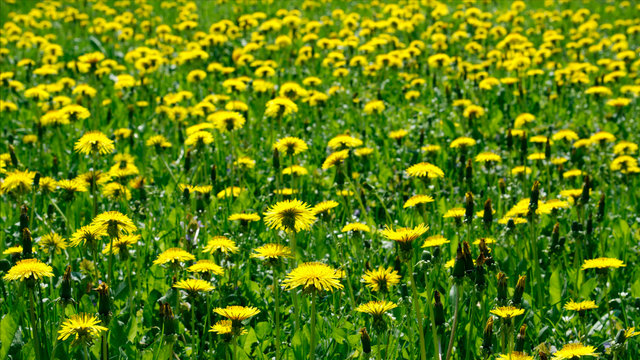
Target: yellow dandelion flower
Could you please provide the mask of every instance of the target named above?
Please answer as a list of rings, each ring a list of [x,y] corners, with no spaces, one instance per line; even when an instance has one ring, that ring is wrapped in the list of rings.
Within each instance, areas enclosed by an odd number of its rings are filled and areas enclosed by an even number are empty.
[[[303,286],[303,290],[312,291],[314,290],[321,291],[325,290],[330,291],[337,289],[342,289],[343,285],[339,281],[340,278],[336,270],[325,264],[317,262],[308,262],[300,265],[289,273],[283,283],[288,291],[301,286]]]
[[[286,137],[281,139],[275,144],[275,148],[280,152],[289,156],[296,155],[307,150],[308,148],[307,144],[302,140],[298,138],[294,137]]]
[[[341,150],[343,151],[338,151],[333,153],[329,155],[322,165],[322,169],[325,170],[335,166],[338,166],[344,162],[349,156],[349,150]]]
[[[410,198],[404,203],[403,208],[414,207],[417,205],[422,204],[431,203],[429,202],[434,202],[434,200],[431,196],[425,195],[415,195]]]
[[[563,346],[563,348],[557,351],[553,355],[553,360],[575,360],[580,358],[584,356],[598,356],[594,347],[590,346],[585,346],[580,343],[571,343]]]
[[[299,200],[294,199],[292,200],[286,200],[275,204],[264,213],[264,220],[267,226],[273,229],[282,230],[289,232],[293,231],[298,232],[302,230],[309,230],[311,225],[316,219],[312,210],[307,204]]]
[[[74,150],[83,154],[99,154],[103,155],[111,152],[115,149],[114,142],[106,136],[106,135],[99,131],[89,131],[82,136],[76,143],[74,147]]]
[[[279,244],[266,244],[258,248],[254,249],[250,256],[252,258],[269,259],[288,258],[292,258],[293,256],[291,249],[287,246]]]
[[[367,270],[362,277],[362,281],[374,292],[380,291],[385,293],[388,292],[390,287],[399,283],[402,277],[391,267],[385,268],[381,266],[376,270]]]
[[[222,267],[216,264],[210,260],[200,260],[186,269],[190,272],[199,273],[209,273],[217,275],[223,275],[224,271]]]
[[[13,267],[12,266],[3,278],[6,281],[40,280],[46,277],[53,277],[53,268],[37,259],[26,259],[18,261]]]
[[[355,232],[370,232],[370,227],[364,224],[360,223],[352,223],[344,226],[341,231],[344,232],[354,231]]]
[[[65,340],[74,335],[73,345],[79,345],[83,344],[87,345],[92,343],[94,338],[100,337],[101,332],[108,331],[108,328],[98,325],[102,322],[97,317],[91,314],[82,313],[84,314],[76,314],[72,315],[62,324],[60,329],[58,332],[58,340]]]
[[[158,258],[152,263],[155,265],[161,265],[169,263],[177,263],[195,260],[195,256],[182,249],[178,248],[171,248],[158,255]]]
[[[623,263],[623,261],[613,258],[609,258],[603,257],[602,258],[590,259],[585,259],[581,269],[584,270],[593,268],[598,269],[602,269],[613,268],[626,267],[626,264]]]
[[[364,304],[359,305],[355,310],[356,311],[366,313],[371,315],[375,318],[380,318],[387,312],[397,307],[395,303],[387,301],[371,301]]]
[[[178,289],[182,289],[186,291],[190,294],[193,295],[199,292],[209,292],[213,290],[214,286],[209,282],[204,280],[198,279],[189,279],[185,280],[182,280],[175,283],[173,287]]]
[[[422,162],[414,165],[406,169],[406,174],[411,177],[419,177],[421,178],[427,176],[430,178],[444,178],[444,172],[440,168],[436,166],[426,162]]]
[[[519,309],[515,307],[511,306],[503,306],[490,311],[493,314],[505,319],[510,319],[520,315],[524,314],[525,310],[523,309]]]

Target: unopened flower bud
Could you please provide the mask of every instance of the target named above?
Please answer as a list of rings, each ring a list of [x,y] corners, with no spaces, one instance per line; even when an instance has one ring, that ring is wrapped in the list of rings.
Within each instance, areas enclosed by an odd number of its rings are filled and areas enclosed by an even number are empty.
[[[581,205],[585,205],[589,202],[590,198],[590,190],[591,188],[590,179],[589,175],[586,175],[584,181],[581,197]]]
[[[41,177],[41,173],[40,172],[36,172],[35,177],[34,175],[33,186],[37,189],[39,186],[40,181]]]
[[[522,302],[522,297],[524,293],[525,289],[526,279],[526,275],[524,276],[520,276],[514,290],[514,293],[512,301],[515,307],[516,306],[520,306]]]
[[[26,258],[25,259],[34,257],[33,256],[32,251],[33,251],[32,246],[32,239],[31,232],[28,228],[24,228],[22,231],[22,238],[23,258]]]
[[[473,263],[473,259],[470,250],[469,242],[465,241],[463,243],[463,251],[465,270],[468,273],[474,272],[475,268]]]
[[[274,149],[273,156],[273,166],[277,174],[279,172],[280,168],[280,162],[279,151],[276,149]]]
[[[17,157],[15,153],[15,149],[12,144],[8,146],[9,150],[9,153],[11,162],[13,167],[18,167],[18,161]]]
[[[499,272],[497,276],[497,298],[498,300],[503,302],[507,300],[508,290],[507,278],[505,273],[501,272]]]
[[[593,233],[593,223],[592,214],[593,213],[589,212],[588,217],[586,228],[586,235],[589,236]]]
[[[551,155],[551,150],[550,141],[547,137],[547,140],[545,144],[545,157],[546,159],[550,159]]]
[[[490,228],[493,221],[493,212],[491,200],[490,198],[486,200],[484,205],[483,220],[485,227],[485,228],[489,229]]]
[[[465,178],[467,181],[471,181],[473,177],[473,171],[472,162],[470,158],[467,162],[465,169]]]
[[[472,222],[474,213],[474,201],[473,203],[474,198],[473,194],[471,192],[467,192],[465,195],[465,222],[470,223]]]
[[[507,149],[508,150],[510,151],[513,147],[513,138],[512,131],[513,130],[509,129],[507,131],[506,141]]]
[[[535,214],[535,212],[538,208],[539,198],[540,192],[539,190],[540,186],[540,182],[536,180],[533,185],[532,187],[530,201],[529,206],[529,210],[531,214]]]
[[[371,339],[368,333],[365,328],[361,328],[359,332],[360,332],[361,341],[362,345],[363,353],[367,354],[371,353]]]
[[[483,334],[483,344],[482,346],[484,350],[490,353],[492,350],[493,328],[493,321],[494,323],[493,317],[489,316],[486,323]]]
[[[506,192],[506,184],[503,178],[500,178],[498,184],[499,189],[501,194],[505,194]]]
[[[191,164],[191,151],[189,150],[185,153],[184,166],[184,170],[185,174],[189,172]]]
[[[434,292],[434,321],[436,325],[437,326],[441,325],[445,323],[444,307],[443,305],[440,298],[440,294],[436,289]]]
[[[597,216],[596,218],[598,223],[602,222],[604,218],[605,210],[605,196],[606,195],[602,194],[599,201],[598,206]]]
[[[457,279],[460,279],[464,277],[465,273],[465,265],[463,252],[461,244],[459,242],[456,252],[456,256],[453,269],[452,272],[452,276]]]
[[[68,265],[66,268],[62,278],[60,293],[60,299],[65,303],[73,301],[72,294],[71,271],[71,266]]]
[[[519,352],[523,352],[526,338],[526,324],[523,324],[521,327],[516,339],[515,344],[514,351]]]
[[[475,281],[476,289],[482,290],[486,287],[486,283],[484,266],[485,260],[483,254],[480,254],[477,259],[476,262],[475,269]]]
[[[216,184],[217,173],[217,169],[216,165],[212,165],[210,170],[210,174],[211,184],[215,186]]]
[[[110,307],[110,303],[109,288],[106,283],[101,283],[95,290],[98,292],[99,296],[98,314],[102,316],[107,317],[111,315]]]

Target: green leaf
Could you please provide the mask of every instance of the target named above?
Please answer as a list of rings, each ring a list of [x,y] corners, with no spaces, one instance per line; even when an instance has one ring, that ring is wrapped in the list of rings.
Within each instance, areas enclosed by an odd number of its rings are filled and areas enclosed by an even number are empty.
[[[98,311],[96,308],[93,304],[89,296],[90,295],[84,294],[86,295],[83,295],[80,301],[80,308],[82,312],[90,313],[94,313]]]
[[[552,274],[550,278],[549,292],[551,301],[551,304],[556,304],[559,308],[559,304],[562,299],[562,282],[560,276],[559,268],[557,268]]]
[[[10,348],[13,341],[18,328],[18,325],[14,318],[11,314],[6,314],[0,323],[0,338],[1,344],[0,351],[0,359],[6,359]]]
[[[347,334],[347,333],[344,329],[340,328],[334,328],[334,330],[332,332],[331,337],[339,344],[343,344],[346,338]]]
[[[271,324],[268,322],[261,322],[257,324],[255,329],[257,338],[261,341],[263,341],[269,336],[273,334],[273,330]]]
[[[631,292],[633,296],[637,298],[640,297],[640,279],[639,279],[632,285],[631,290]]]
[[[579,296],[584,299],[590,299],[590,295],[597,285],[597,283],[596,278],[591,278],[581,286],[579,293]]]

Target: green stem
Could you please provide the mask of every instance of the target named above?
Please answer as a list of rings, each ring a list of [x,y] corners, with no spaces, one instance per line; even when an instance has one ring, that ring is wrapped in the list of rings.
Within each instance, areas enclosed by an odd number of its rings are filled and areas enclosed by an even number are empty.
[[[464,359],[470,359],[469,356],[470,345],[472,341],[471,338],[475,322],[474,321],[473,317],[474,315],[474,311],[476,307],[476,292],[472,291],[469,314],[469,321],[468,319],[469,328],[467,334],[467,339],[465,349],[465,354]]]
[[[275,340],[276,356],[276,360],[280,360],[280,312],[279,285],[277,279],[276,269],[274,267],[273,272],[273,290],[275,306]]]
[[[29,289],[30,312],[30,316],[32,335],[34,342],[34,348],[36,356],[36,360],[41,360],[41,348],[39,338],[39,334],[38,327],[36,321],[34,302],[33,289]]]
[[[192,300],[191,309],[191,328],[192,348],[192,359],[195,359],[197,353],[196,348],[196,341],[195,322],[195,300],[196,299]]]
[[[420,345],[421,359],[426,360],[426,349],[424,335],[423,326],[422,315],[419,302],[418,293],[415,283],[415,280],[413,274],[413,258],[409,262],[409,272],[412,291],[413,302],[418,324],[418,330]]]
[[[431,322],[432,332],[432,336],[434,347],[434,352],[436,355],[435,359],[440,360],[440,353],[438,343],[437,326],[436,328],[435,320],[433,304],[431,302],[433,292],[431,286],[431,282],[428,276],[425,272],[425,279],[427,295],[427,301],[429,312]]]
[[[452,353],[453,344],[455,337],[455,333],[458,322],[459,316],[459,305],[461,294],[461,290],[458,285],[454,285],[456,288],[456,293],[454,305],[455,308],[454,315],[450,338],[447,351],[446,360],[450,360]]]
[[[316,328],[316,298],[317,296],[315,290],[312,294],[311,305],[312,306],[311,313],[311,318],[310,341],[310,347],[309,360],[315,360],[315,354],[316,340],[315,336]]]
[[[107,283],[108,287],[112,287],[114,282],[113,281],[113,247],[114,237],[110,235],[110,250],[111,250],[109,254],[109,275]]]

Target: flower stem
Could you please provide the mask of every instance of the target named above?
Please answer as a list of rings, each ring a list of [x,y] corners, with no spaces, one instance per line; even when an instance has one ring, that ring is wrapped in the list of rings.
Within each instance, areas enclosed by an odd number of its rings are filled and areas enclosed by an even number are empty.
[[[110,235],[110,251],[111,249],[109,256],[109,275],[107,283],[111,288],[113,284],[113,247],[114,237]]]
[[[315,354],[316,340],[315,336],[316,326],[316,298],[317,296],[315,290],[312,294],[311,305],[312,306],[311,311],[311,318],[310,341],[310,347],[309,360],[315,360]]]
[[[470,303],[469,318],[468,322],[469,324],[469,328],[467,332],[467,339],[465,349],[465,354],[464,359],[469,359],[469,353],[470,345],[472,340],[471,339],[472,334],[474,325],[475,323],[473,318],[474,314],[474,311],[476,307],[476,292],[472,290],[471,300]]]
[[[33,292],[34,290],[30,288],[29,290],[30,312],[30,316],[32,335],[34,342],[35,352],[37,360],[40,360],[41,356],[41,350],[38,331],[38,327],[36,321],[35,311],[34,306],[34,299]]]
[[[432,335],[434,347],[434,354],[436,355],[435,359],[440,360],[441,355],[439,350],[437,328],[435,323],[435,319],[433,305],[431,302],[433,292],[431,286],[431,282],[426,273],[425,274],[425,279],[427,295],[427,301],[431,323],[432,331]]]
[[[197,336],[195,330],[195,300],[196,299],[192,300],[191,309],[191,326],[192,352],[192,359],[195,359],[197,353],[196,348],[196,338]]]
[[[458,322],[459,316],[459,305],[461,294],[461,290],[458,285],[454,285],[456,288],[456,293],[454,305],[455,308],[454,315],[450,338],[447,351],[446,360],[450,360],[452,353],[453,344],[455,337],[455,333]]]
[[[426,348],[425,344],[423,324],[417,289],[415,284],[415,280],[413,274],[413,262],[412,258],[409,262],[409,272],[412,291],[413,302],[418,324],[418,330],[420,345],[421,359],[426,360]]]
[[[280,312],[279,285],[277,280],[277,276],[275,268],[273,270],[273,290],[275,306],[275,340],[276,356],[276,360],[280,360]]]

